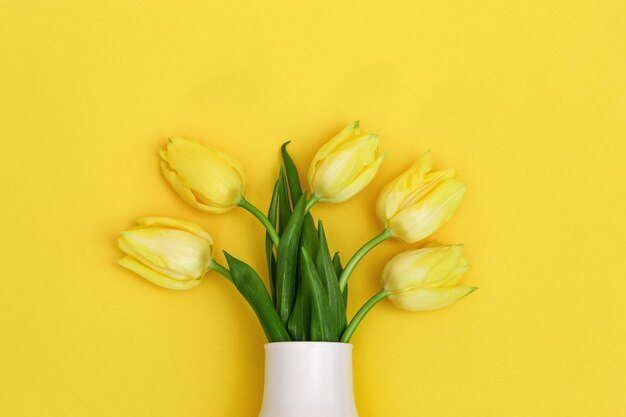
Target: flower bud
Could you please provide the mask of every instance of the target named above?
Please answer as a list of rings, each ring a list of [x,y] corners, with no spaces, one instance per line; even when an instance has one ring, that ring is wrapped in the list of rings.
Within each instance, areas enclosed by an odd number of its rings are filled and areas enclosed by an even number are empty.
[[[428,151],[407,171],[385,186],[380,195],[377,202],[377,214],[379,218],[390,231],[392,235],[408,243],[412,243],[426,238],[451,218],[463,197],[466,187],[458,178],[454,169],[431,172],[431,155]]]
[[[119,248],[127,255],[117,261],[120,265],[138,274],[151,282],[166,288],[182,290],[195,287],[208,270],[212,260],[211,254],[213,243],[212,239],[208,233],[198,226],[190,222],[161,217],[148,217],[136,219],[137,226],[123,232],[118,241]]]
[[[477,288],[457,286],[461,276],[470,268],[467,262],[462,256],[463,245],[453,245],[413,250],[401,253],[390,260],[383,271],[383,284],[389,299],[399,308],[415,311],[428,310],[444,307],[473,292]]]
[[[348,200],[359,192],[371,182],[378,170],[382,161],[386,155],[380,155],[377,159],[376,154],[379,143],[378,135],[371,134],[359,135],[359,122],[354,122],[346,127],[327,143],[320,148],[313,159],[308,172],[308,181],[311,192],[319,201],[337,203]]]
[[[246,179],[242,169],[238,162],[229,156],[192,140],[180,138],[170,138],[165,150],[161,150],[161,170],[167,180],[184,201],[197,208],[212,213],[223,213],[236,206],[244,195],[246,187]]]

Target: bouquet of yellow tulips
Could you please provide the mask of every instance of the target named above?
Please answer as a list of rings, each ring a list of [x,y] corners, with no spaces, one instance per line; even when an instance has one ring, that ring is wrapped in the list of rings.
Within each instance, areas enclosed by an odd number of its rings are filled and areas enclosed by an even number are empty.
[[[382,289],[363,305],[349,322],[346,315],[348,281],[357,265],[368,252],[385,240],[395,238],[408,243],[422,242],[450,218],[463,198],[465,187],[453,169],[431,171],[431,152],[425,153],[412,167],[384,187],[377,201],[376,211],[384,230],[364,245],[343,266],[338,253],[331,255],[322,222],[315,223],[310,210],[317,203],[340,203],[356,195],[372,181],[385,157],[377,154],[380,139],[374,134],[360,134],[358,122],[353,122],[317,151],[308,171],[308,192],[302,189],[297,169],[284,144],[281,149],[282,163],[266,215],[245,198],[246,180],[242,167],[231,157],[215,149],[187,139],[173,137],[160,153],[162,174],[184,201],[201,210],[211,213],[222,213],[239,206],[256,217],[266,229],[267,286],[252,267],[225,251],[227,265],[221,265],[212,256],[213,239],[204,229],[190,222],[161,217],[137,218],[137,225],[121,234],[118,247],[126,254],[118,263],[161,287],[183,290],[195,287],[207,272],[214,271],[231,281],[254,310],[270,342],[299,341],[349,342],[355,330],[369,311],[380,301],[387,298],[399,308],[416,311],[434,309],[446,306],[473,292],[477,288],[459,285],[460,279],[470,266],[462,255],[463,245],[439,246],[432,242],[399,254],[387,263],[382,276]]]

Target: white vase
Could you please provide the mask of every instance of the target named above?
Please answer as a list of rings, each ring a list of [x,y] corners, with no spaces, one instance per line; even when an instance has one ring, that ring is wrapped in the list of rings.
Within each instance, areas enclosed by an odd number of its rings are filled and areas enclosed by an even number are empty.
[[[259,417],[358,417],[354,399],[352,372],[352,345],[345,343],[317,342],[282,342],[265,344],[265,382],[262,408]]]

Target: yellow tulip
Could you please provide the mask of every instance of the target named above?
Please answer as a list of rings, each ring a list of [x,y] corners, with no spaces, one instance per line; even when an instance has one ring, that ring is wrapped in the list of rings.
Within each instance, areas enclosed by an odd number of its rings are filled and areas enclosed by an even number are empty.
[[[453,245],[413,250],[401,253],[390,260],[383,271],[383,281],[385,294],[399,308],[415,311],[429,310],[444,307],[477,290],[473,287],[457,286],[463,274],[469,269],[469,265],[462,255],[463,245]]]
[[[161,217],[148,217],[136,219],[137,226],[123,232],[118,241],[119,248],[127,255],[117,261],[120,265],[138,274],[149,281],[166,288],[182,290],[196,287],[211,265],[213,241],[209,234],[198,226],[190,222]]]
[[[466,188],[464,184],[459,180],[454,169],[449,169],[431,172],[431,153],[427,152],[407,171],[385,186],[380,195],[377,202],[377,215],[392,235],[408,243],[412,243],[424,239],[435,231],[443,224],[449,220],[463,198]]]
[[[370,134],[359,135],[359,122],[352,122],[327,143],[320,148],[313,159],[308,172],[308,183],[314,198],[320,201],[338,203],[348,200],[368,185],[373,179],[386,155],[382,155],[377,158],[376,153],[379,143],[378,135]]]
[[[180,138],[170,138],[165,150],[161,150],[161,170],[167,180],[185,201],[196,208],[213,213],[224,213],[238,204],[244,195],[246,188],[246,179],[240,164],[229,156],[192,140]]]

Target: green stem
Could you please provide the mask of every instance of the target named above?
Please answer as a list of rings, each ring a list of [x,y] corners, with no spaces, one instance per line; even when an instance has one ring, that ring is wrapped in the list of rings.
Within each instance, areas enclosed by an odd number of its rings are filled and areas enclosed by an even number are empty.
[[[344,343],[349,343],[352,336],[356,329],[363,319],[374,306],[379,302],[388,296],[384,288],[376,294],[366,302],[356,314],[353,318],[350,323],[345,330],[341,337],[340,341]]]
[[[352,257],[346,265],[340,277],[339,283],[341,291],[343,292],[347,284],[347,282],[351,274],[357,265],[366,254],[375,247],[384,241],[390,238],[391,234],[390,230],[386,229],[362,246]]]
[[[209,269],[210,269],[218,273],[226,278],[232,282],[233,280],[229,270],[214,260],[211,260],[211,262],[209,265]]]
[[[308,201],[305,207],[305,212],[308,212],[318,201],[319,203],[319,199],[316,195],[312,195],[310,199]]]
[[[271,223],[269,219],[257,208],[252,204],[242,197],[238,204],[238,205],[246,210],[256,217],[263,225],[267,231],[275,246],[278,247],[280,240],[279,236],[275,228]]]

